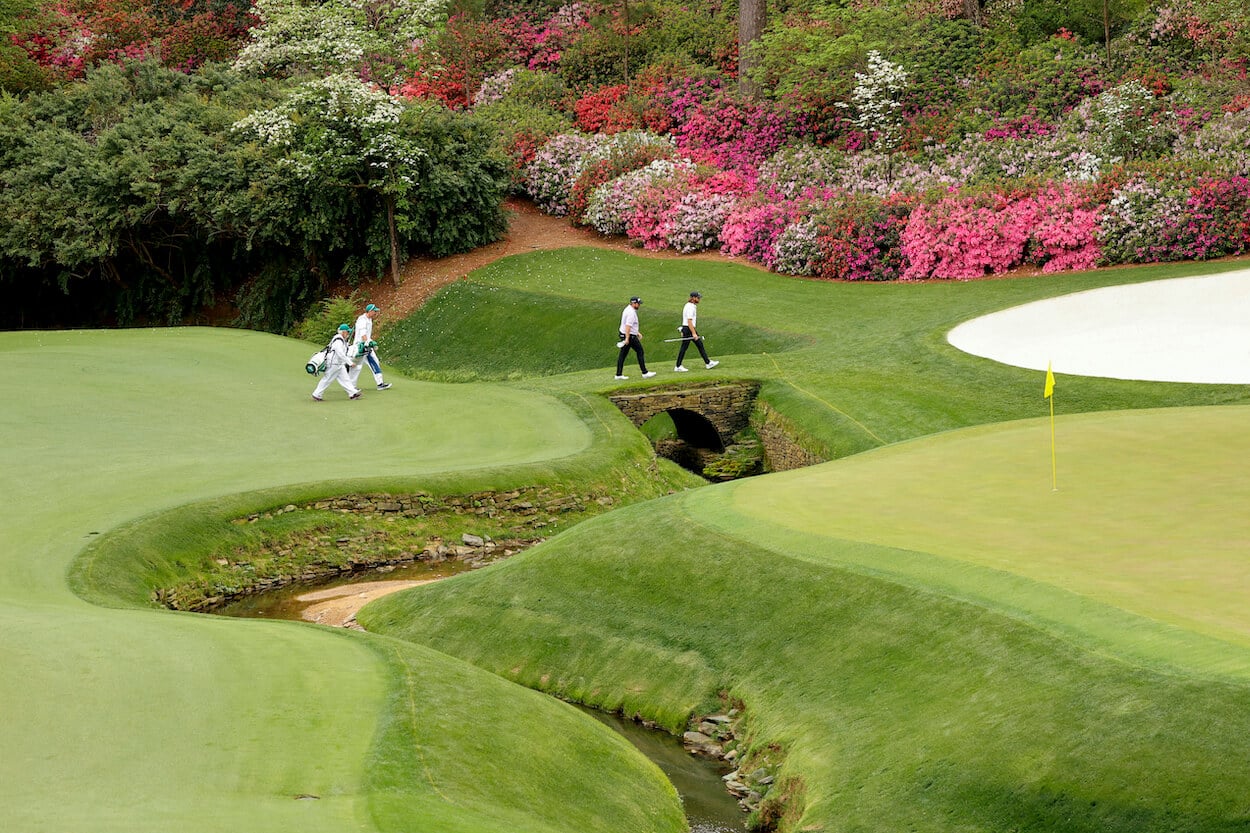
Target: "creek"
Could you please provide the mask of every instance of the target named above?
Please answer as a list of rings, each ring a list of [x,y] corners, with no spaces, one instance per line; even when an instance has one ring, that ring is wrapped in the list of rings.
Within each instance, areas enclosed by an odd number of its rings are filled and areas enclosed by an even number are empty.
[[[354,622],[354,612],[365,602],[383,592],[448,577],[469,568],[457,561],[437,563],[419,562],[384,572],[370,571],[366,582],[359,573],[314,587],[293,585],[240,599],[216,611],[223,616],[313,621],[342,626],[344,621]],[[693,756],[683,747],[679,739],[659,729],[653,729],[615,715],[584,707],[578,708],[623,736],[660,768],[673,784],[681,798],[692,833],[740,833],[746,830],[746,815],[739,807],[737,801],[726,789],[721,777],[730,770],[721,762]],[[327,612],[325,606],[338,603],[340,609]]]

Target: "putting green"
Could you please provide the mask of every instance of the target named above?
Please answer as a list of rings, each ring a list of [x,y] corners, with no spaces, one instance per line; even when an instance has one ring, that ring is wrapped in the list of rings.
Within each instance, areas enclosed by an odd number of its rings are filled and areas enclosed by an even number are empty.
[[[1036,420],[963,430],[890,447],[831,464],[734,484],[727,490],[690,496],[695,516],[757,541],[782,542],[789,552],[899,578],[1003,608],[1115,651],[1200,671],[1250,675],[1250,611],[1243,594],[1250,577],[1250,515],[1238,509],[1250,502],[1250,480],[1243,465],[1250,453],[1250,409],[1242,406],[1081,415],[1057,422],[1055,468],[1052,473],[1049,420]]]
[[[549,811],[525,812],[536,796],[513,796],[506,806],[474,785],[466,793],[434,776],[404,788],[386,787],[397,807],[381,807],[369,789],[367,760],[398,678],[397,666],[364,638],[312,627],[138,610],[106,610],[85,603],[68,590],[65,573],[75,555],[101,534],[133,519],[205,498],[295,483],[508,466],[574,455],[590,446],[592,434],[577,416],[551,397],[502,387],[398,382],[394,389],[350,403],[338,388],[320,405],[308,397],[314,382],[302,370],[309,346],[243,330],[177,329],[156,331],[0,333],[5,376],[18,384],[0,415],[6,441],[0,449],[0,466],[10,474],[10,494],[0,507],[0,693],[8,724],[0,739],[0,827],[24,831],[249,831],[417,829],[416,821],[443,807],[434,829],[454,829],[456,816],[494,818],[484,829],[562,830]],[[668,814],[666,830],[681,823],[675,796],[662,794],[648,814]],[[435,746],[439,729],[428,713],[413,713],[417,732]],[[427,805],[416,818],[401,800],[412,793]],[[492,698],[500,681],[474,671]],[[413,683],[449,700],[456,694],[419,681]],[[448,709],[472,726],[467,707]],[[437,674],[438,655],[420,652]]]

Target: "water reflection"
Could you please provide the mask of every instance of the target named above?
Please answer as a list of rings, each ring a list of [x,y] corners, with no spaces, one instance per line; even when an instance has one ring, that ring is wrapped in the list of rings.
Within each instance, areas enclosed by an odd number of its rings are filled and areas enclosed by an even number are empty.
[[[661,769],[673,784],[682,799],[692,833],[741,833],[746,830],[746,815],[740,809],[736,799],[727,791],[721,777],[729,772],[730,768],[714,761],[693,756],[687,752],[677,738],[661,730],[651,729],[619,716],[585,708],[584,711],[621,734]]]
[[[587,708],[584,711],[622,735],[661,769],[673,784],[682,799],[691,833],[741,833],[746,830],[746,814],[742,812],[736,800],[726,789],[721,777],[731,769],[723,763],[693,756],[686,751],[677,738],[661,730],[651,729],[620,717]],[[337,580],[312,588],[306,585],[293,585],[266,593],[242,598],[216,612],[240,617],[299,620],[312,618],[330,625],[332,621],[310,616],[309,612],[319,599],[336,597],[328,590],[338,587],[345,591],[342,595],[360,595],[358,603],[341,612],[352,620],[365,594],[355,592],[378,582],[427,581],[440,579],[470,569],[458,561],[447,561],[437,564],[422,562],[381,573],[377,571],[344,576]]]

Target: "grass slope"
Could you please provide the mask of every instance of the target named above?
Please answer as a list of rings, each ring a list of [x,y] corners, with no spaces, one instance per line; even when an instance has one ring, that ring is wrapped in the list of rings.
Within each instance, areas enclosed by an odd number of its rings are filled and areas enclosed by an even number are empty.
[[[1231,490],[1210,457],[1222,445],[1231,459],[1244,459],[1247,441],[1231,429],[1248,415],[1240,407],[1107,415],[1063,421],[1071,491],[1052,495],[1045,465],[1020,473],[1022,429],[1044,438],[1040,423],[957,432],[798,472],[714,487],[643,504],[588,522],[499,569],[374,602],[361,615],[368,628],[437,647],[519,681],[680,724],[683,710],[708,705],[719,690],[746,702],[754,747],[780,742],[788,753],[781,784],[801,785],[805,809],[794,830],[876,830],[1203,831],[1244,829],[1250,769],[1242,765],[1241,740],[1250,729],[1250,658],[1235,601],[1248,569],[1209,544],[1246,542],[1242,505],[1245,477]],[[1160,608],[1213,618],[1200,599],[1223,611],[1223,641],[1151,617]],[[1197,598],[1168,593],[1168,573],[1199,571],[1202,564],[1222,575]],[[1167,454],[1173,470],[1145,488],[1124,461],[1133,454],[1150,461]],[[1176,511],[1210,505],[1201,515],[1166,525],[1166,544],[1142,545]],[[1119,581],[1131,561],[1137,573],[1157,573],[1160,583]],[[1182,421],[1194,443],[1177,449],[1175,427]],[[1079,604],[1055,604],[1072,590],[1088,591]],[[1169,644],[1166,633],[1180,630],[1188,639]]]
[[[727,376],[764,380],[763,396],[800,424],[833,458],[954,428],[1041,415],[1041,375],[966,355],[946,343],[945,332],[963,320],[1026,302],[1094,287],[1226,270],[1240,264],[1187,264],[1030,278],[925,284],[834,284],[776,276],[743,266],[705,261],[643,258],[595,249],[565,249],[506,258],[474,273],[386,336],[389,360],[431,378],[461,379],[535,373],[546,365],[571,372],[531,383],[543,389],[603,390],[613,385],[614,343],[621,307],[633,293],[645,298],[640,314],[649,365],[659,373],[652,384]],[[1246,386],[1204,386],[1065,377],[1055,410],[1060,414],[1099,410],[1250,402]],[[712,355],[724,363],[710,374],[699,367],[680,377],[670,373],[678,345],[661,343],[674,334],[687,293],[696,289],[704,293],[698,324]]]
[[[510,258],[474,274],[454,298],[541,297],[489,322],[502,342],[522,337],[576,369],[571,341],[556,329],[600,306],[605,331],[615,326],[614,306],[633,293],[645,296],[642,323],[661,384],[670,347],[656,344],[690,289],[702,290],[701,331],[771,334],[768,351],[739,342],[716,374],[761,379],[765,399],[835,456],[879,450],[817,468],[711,488],[634,507],[589,522],[503,566],[376,602],[359,617],[371,629],[436,647],[521,683],[681,727],[692,710],[717,708],[719,694],[746,701],[755,753],[779,743],[788,755],[779,790],[802,808],[787,830],[1234,830],[1247,828],[1244,799],[1250,780],[1239,750],[1250,704],[1245,619],[1236,591],[1248,578],[1238,559],[1245,546],[1244,408],[1175,408],[1250,403],[1244,386],[1202,386],[1063,377],[1058,402],[1060,491],[1051,492],[1047,422],[1023,420],[1043,414],[1042,375],[963,355],[944,341],[947,329],[970,317],[1064,292],[1231,268],[1237,264],[1182,265],[1014,280],[932,285],[827,285],[706,262],[644,260],[577,249]],[[541,390],[606,390],[614,351],[605,347],[598,368],[526,383]],[[478,303],[451,308],[432,306],[407,325],[428,332],[487,321]],[[465,345],[436,372],[454,375],[502,361],[485,342]]]
[[[161,558],[197,547],[196,512],[176,509],[200,500],[228,508],[273,506],[323,480],[352,485],[421,480],[473,489],[518,473],[552,477],[552,461],[575,461],[596,446],[610,458],[624,453],[584,406],[580,411],[544,395],[498,387],[404,383],[355,403],[340,395],[318,405],[307,398],[313,382],[300,371],[309,348],[287,339],[238,331],[190,330],[0,334],[0,350],[9,378],[24,380],[33,395],[13,398],[0,415],[5,437],[0,464],[21,476],[0,510],[0,696],[10,720],[0,739],[0,828],[25,831],[318,830],[492,831],[679,830],[683,825],[676,797],[657,770],[582,714],[416,646],[307,626],[180,615],[144,609],[146,579],[122,572],[161,569]],[[85,604],[66,584],[74,555],[98,540],[73,573],[78,589],[118,610]]]

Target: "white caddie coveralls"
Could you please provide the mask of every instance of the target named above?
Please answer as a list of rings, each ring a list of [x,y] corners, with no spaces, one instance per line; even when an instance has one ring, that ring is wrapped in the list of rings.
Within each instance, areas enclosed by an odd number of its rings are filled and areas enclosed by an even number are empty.
[[[367,362],[373,374],[376,384],[380,386],[384,384],[383,375],[379,362],[376,356],[376,348],[362,356],[359,352],[359,344],[368,342],[372,339],[373,319],[366,313],[362,313],[357,319],[355,323],[354,337],[352,342],[349,355],[355,363],[349,373],[350,382],[355,386],[364,363]]]
[[[353,365],[349,357],[349,347],[345,332],[340,330],[331,341],[330,348],[326,363],[326,370],[313,393],[314,398],[320,398],[332,381],[337,381],[351,397],[360,393],[352,382],[347,369]]]

